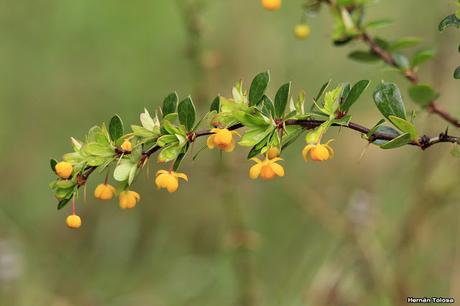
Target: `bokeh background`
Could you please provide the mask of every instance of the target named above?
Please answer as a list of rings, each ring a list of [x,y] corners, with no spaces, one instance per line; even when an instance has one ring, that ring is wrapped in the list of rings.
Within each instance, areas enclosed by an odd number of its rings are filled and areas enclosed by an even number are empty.
[[[273,80],[269,91],[272,95],[280,84],[292,79],[295,91],[306,89],[309,101],[327,79],[337,82],[370,79],[374,82],[353,110],[354,121],[370,126],[380,118],[371,98],[373,89],[379,80],[396,81],[406,94],[407,81],[378,64],[364,65],[346,59],[351,50],[364,48],[358,43],[340,49],[331,45],[332,22],[327,10],[308,20],[313,32],[307,41],[296,40],[291,30],[301,17],[301,0],[284,1],[282,11],[271,13],[263,10],[258,1],[204,1],[197,9],[183,1],[154,0],[114,1],[66,0],[15,1],[1,0],[0,5],[0,265],[0,306],[27,306],[226,305],[403,305],[407,296],[451,296],[460,300],[459,160],[449,155],[452,145],[438,145],[424,152],[410,146],[388,152],[367,145],[357,133],[343,129],[330,131],[328,137],[335,139],[336,158],[326,163],[304,163],[300,155],[302,140],[285,152],[286,177],[270,182],[249,181],[246,174],[252,162],[245,161],[246,149],[220,157],[216,151],[203,152],[196,161],[187,160],[182,169],[191,179],[173,195],[155,190],[152,177],[139,179],[135,187],[143,196],[135,211],[121,212],[116,202],[95,202],[90,195],[88,203],[78,203],[84,226],[78,231],[67,230],[64,221],[69,210],[58,211],[48,184],[53,178],[48,159],[70,151],[69,136],[82,138],[91,126],[108,120],[115,112],[122,116],[126,124],[137,124],[144,106],[153,111],[167,94],[175,89],[183,97],[191,93],[202,114],[215,94],[230,95],[231,86],[241,78],[248,84],[256,73],[269,69]],[[453,29],[441,34],[436,31],[439,20],[454,10],[454,1],[387,0],[368,7],[369,19],[391,18],[396,22],[390,27],[372,33],[391,39],[407,36],[422,36],[424,46],[435,46],[439,55],[419,71],[422,81],[432,83],[442,93],[441,104],[460,117],[458,81],[451,79],[452,72],[458,61],[459,33]],[[421,133],[437,134],[446,128],[445,122],[419,111],[416,121]],[[89,195],[103,177],[92,176],[88,188]],[[404,93],[407,109],[418,109]]]

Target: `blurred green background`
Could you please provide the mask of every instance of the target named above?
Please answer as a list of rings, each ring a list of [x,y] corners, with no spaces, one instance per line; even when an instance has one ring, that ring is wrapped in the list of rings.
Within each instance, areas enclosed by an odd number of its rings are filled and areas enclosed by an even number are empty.
[[[408,83],[379,64],[365,65],[347,60],[349,51],[364,48],[358,43],[339,49],[330,44],[331,18],[326,10],[308,20],[313,32],[307,41],[296,40],[291,30],[301,17],[301,0],[284,1],[282,10],[274,13],[262,10],[259,1],[208,1],[197,13],[180,1],[155,0],[114,1],[64,0],[16,1],[0,0],[0,144],[2,149],[0,187],[0,305],[15,306],[221,305],[404,305],[406,296],[449,296],[460,298],[459,161],[449,155],[451,145],[434,146],[425,152],[409,147],[387,152],[369,146],[356,133],[343,129],[330,131],[327,138],[335,138],[336,158],[326,163],[304,163],[300,154],[303,140],[288,149],[284,157],[287,177],[269,182],[250,181],[246,176],[251,163],[245,160],[246,152],[243,148],[220,159],[216,151],[203,152],[198,160],[185,162],[182,170],[191,178],[173,195],[155,190],[152,177],[138,180],[135,189],[143,195],[140,204],[130,212],[120,211],[116,202],[80,202],[78,209],[84,224],[78,232],[67,229],[64,221],[69,210],[56,211],[56,202],[47,184],[54,178],[47,161],[70,150],[69,136],[81,138],[91,126],[108,120],[115,112],[122,116],[126,124],[136,124],[144,106],[152,112],[169,92],[176,90],[183,97],[191,93],[203,114],[215,94],[230,95],[231,86],[241,78],[248,84],[256,73],[270,68],[272,79],[270,93],[287,80],[293,80],[295,91],[306,89],[310,101],[326,80],[342,81],[373,80],[371,87],[353,110],[353,121],[370,126],[380,118],[370,95],[379,80],[396,81],[404,90]],[[419,71],[422,80],[433,84],[442,94],[440,103],[458,117],[460,113],[458,82],[450,77],[458,61],[459,31],[436,32],[439,20],[454,10],[453,1],[388,0],[369,7],[369,18],[394,18],[393,26],[372,33],[385,37],[421,36],[424,46],[435,46],[438,52],[436,59]],[[421,111],[416,121],[421,133],[435,134],[445,129],[446,123]],[[90,178],[88,195],[103,178],[96,175]],[[409,109],[418,108],[403,94]]]

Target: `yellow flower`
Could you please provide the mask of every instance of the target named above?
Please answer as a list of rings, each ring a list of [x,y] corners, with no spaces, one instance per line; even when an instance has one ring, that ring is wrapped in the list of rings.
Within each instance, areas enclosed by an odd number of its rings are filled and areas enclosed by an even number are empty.
[[[78,215],[74,214],[70,215],[66,218],[66,223],[69,228],[76,229],[80,228],[81,224],[81,219]]]
[[[210,131],[215,134],[213,134],[208,137],[207,141],[207,145],[209,149],[213,149],[216,147],[227,152],[231,152],[234,150],[235,146],[235,140],[233,139],[233,135],[240,135],[235,131],[229,131],[229,130],[225,128],[225,129],[214,128]]]
[[[111,185],[109,184],[99,184],[96,188],[94,192],[95,199],[96,198],[102,200],[110,200],[113,198],[116,189]]]
[[[179,185],[179,178],[186,180],[184,181],[188,181],[188,178],[186,174],[182,173],[177,173],[173,171],[159,170],[156,174],[156,176],[155,183],[158,189],[167,189],[167,191],[171,193],[176,191],[178,189]]]
[[[267,155],[268,159],[273,159],[279,156],[279,149],[275,147],[271,147],[267,152]]]
[[[55,169],[56,174],[63,179],[67,179],[72,175],[73,169],[73,165],[68,162],[64,162],[64,161],[56,164]]]
[[[265,9],[274,11],[280,9],[281,7],[281,0],[261,0],[262,5]]]
[[[264,180],[268,180],[272,179],[276,176],[283,177],[285,173],[284,168],[280,165],[275,162],[282,160],[281,158],[277,157],[273,159],[266,159],[262,161],[257,158],[250,159],[257,163],[251,167],[249,173],[249,177],[252,179],[256,179],[259,177]]]
[[[295,26],[294,31],[295,36],[299,39],[306,39],[310,34],[310,27],[306,24],[297,24],[299,25]]]
[[[126,152],[128,152],[128,153],[132,151],[132,146],[131,142],[127,139],[125,139],[121,146],[121,149]]]
[[[137,192],[128,190],[127,190],[120,192],[119,199],[119,205],[121,209],[131,209],[135,207],[140,198],[140,196]]]
[[[310,154],[311,159],[315,161],[325,161],[330,159],[333,158],[334,154],[334,150],[328,144],[334,140],[330,140],[325,144],[316,143],[318,144],[309,144],[304,148],[302,152],[303,157],[307,162],[308,158],[308,154]]]

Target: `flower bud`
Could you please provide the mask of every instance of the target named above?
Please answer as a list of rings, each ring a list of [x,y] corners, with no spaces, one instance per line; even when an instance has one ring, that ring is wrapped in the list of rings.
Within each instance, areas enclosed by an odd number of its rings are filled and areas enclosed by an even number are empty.
[[[278,10],[281,8],[281,0],[261,0],[262,5],[265,9],[273,11]]]
[[[94,195],[96,199],[105,200],[110,200],[112,199],[114,195],[116,190],[112,185],[108,184],[99,184],[96,188],[94,192]]]
[[[299,39],[305,39],[309,36],[311,31],[309,26],[306,24],[297,24],[299,25],[295,26],[294,31],[295,36]]]
[[[128,190],[124,190],[126,191],[121,192],[119,196],[119,205],[121,209],[131,209],[135,207],[140,198],[140,196],[137,192]]]
[[[128,152],[128,153],[132,151],[132,143],[127,139],[125,139],[121,146],[121,149],[126,152]]]
[[[64,162],[64,161],[56,164],[55,169],[56,174],[63,179],[67,179],[72,175],[73,169],[73,165],[68,162]]]
[[[279,149],[275,147],[271,147],[267,152],[267,155],[268,159],[273,159],[277,157],[279,157]]]
[[[68,227],[73,229],[77,229],[81,227],[81,219],[78,215],[74,214],[70,215],[66,218],[66,223]]]

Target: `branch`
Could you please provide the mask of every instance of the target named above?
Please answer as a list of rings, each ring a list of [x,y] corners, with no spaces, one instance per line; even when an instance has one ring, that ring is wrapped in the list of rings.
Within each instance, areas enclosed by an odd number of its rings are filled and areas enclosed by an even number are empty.
[[[408,145],[419,147],[420,149],[424,150],[436,144],[443,143],[451,143],[460,144],[460,137],[452,136],[448,135],[447,131],[436,137],[430,137],[426,135],[421,136],[418,140],[408,143]],[[326,122],[324,120],[304,119],[299,120],[295,119],[290,119],[285,121],[285,125],[297,125],[309,130],[319,127],[322,123]],[[95,166],[88,166],[83,174],[78,175],[77,180],[77,187],[79,188],[84,185],[85,185],[89,177],[97,167]],[[359,124],[351,122],[346,126],[337,124],[333,124],[333,126],[338,126],[345,127],[363,134],[368,135],[370,131],[370,129]],[[390,141],[397,137],[388,133],[376,132],[369,136],[369,142],[372,142],[376,140],[383,140]],[[159,146],[155,145],[143,153],[138,165],[138,167],[142,167],[151,155],[152,155],[162,148]],[[190,143],[194,142],[197,138],[212,135],[211,130],[201,130],[203,131],[192,132],[187,135],[187,139]],[[245,127],[240,123],[230,126],[228,130],[235,130]],[[127,152],[116,151],[114,156],[118,157],[122,154],[130,154]],[[282,123],[279,127],[282,128]]]
[[[391,53],[387,51],[380,47],[370,35],[363,31],[361,35],[356,38],[360,39],[369,46],[372,52],[380,57],[384,62],[393,67],[400,68],[395,61]],[[432,113],[437,115],[456,127],[460,127],[460,120],[454,117],[440,107],[437,101],[432,101],[426,108],[429,113]],[[404,73],[405,78],[415,85],[419,83],[418,77],[416,73],[413,69],[407,69]],[[321,0],[326,4],[334,8],[336,4],[335,5],[335,1],[327,0]],[[353,10],[352,6],[349,10]]]
[[[393,67],[400,68],[395,61],[391,53],[387,51],[382,48],[376,43],[374,39],[364,32],[361,36],[361,38],[370,48],[372,52],[380,57],[384,62]],[[460,127],[460,121],[452,116],[446,111],[442,109],[436,101],[433,101],[428,105],[427,110],[428,112],[433,113],[439,116],[456,127]],[[408,69],[404,71],[404,75],[411,83],[415,85],[419,83],[418,77],[416,73],[413,69]]]

